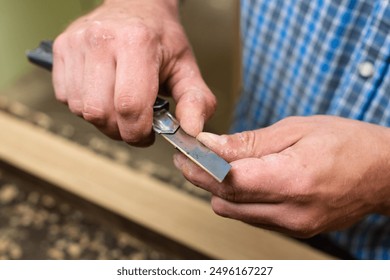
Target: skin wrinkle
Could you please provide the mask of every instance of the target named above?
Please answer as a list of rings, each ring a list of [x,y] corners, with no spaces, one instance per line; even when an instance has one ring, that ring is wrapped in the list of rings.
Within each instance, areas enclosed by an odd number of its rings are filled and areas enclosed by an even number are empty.
[[[172,66],[171,66],[173,70],[171,74],[167,79],[167,83],[172,89],[172,93],[175,100],[178,104],[184,101],[188,103],[196,102],[198,104],[202,104],[201,108],[205,109],[207,110],[202,110],[199,116],[206,120],[212,115],[216,108],[216,103],[215,99],[209,100],[208,99],[206,103],[204,91],[208,89],[199,88],[199,83],[195,84],[192,80],[194,79],[198,80],[200,76],[199,71],[194,63],[195,63],[191,57],[191,64],[183,62],[189,59],[188,53],[192,55],[192,52],[187,49],[183,49],[179,54],[179,58],[175,60]],[[175,78],[179,76],[182,77],[180,80]],[[181,114],[177,114],[179,119]],[[201,128],[197,130],[201,132]],[[194,108],[193,106],[189,108]]]
[[[180,100],[189,104],[191,104],[195,107],[198,107],[197,105],[199,104],[199,106],[204,108],[206,106],[202,106],[205,102],[203,94],[198,88],[194,87],[189,87],[184,90]],[[199,115],[204,121],[208,118],[207,112],[201,111]],[[192,110],[187,112],[187,114],[193,114]],[[201,129],[200,127],[199,132]],[[199,118],[200,117],[196,118],[199,119]]]
[[[117,97],[118,96],[115,100],[114,107],[115,105],[115,110],[120,116],[128,118],[131,118],[132,121],[138,121],[138,120],[142,114],[141,113],[142,109],[146,107],[140,103],[140,101],[138,97],[127,93],[116,93]]]
[[[105,82],[101,79],[97,79],[96,80],[95,75],[85,75],[83,85],[83,92],[86,93],[93,93],[97,90],[101,88],[104,83]],[[93,94],[93,100],[87,100],[90,102],[97,103],[102,102],[103,99],[104,101],[104,97],[97,94]],[[98,63],[94,66],[95,68],[95,72],[93,73],[100,72],[102,68],[106,68],[100,63]]]
[[[264,182],[264,185],[269,186],[279,186],[278,190],[273,187],[274,191],[274,196],[272,199],[277,202],[286,201],[286,200],[296,198],[293,187],[291,175],[286,169],[279,174],[278,178],[274,178],[273,176],[269,176],[267,181]],[[258,159],[263,162],[263,164],[271,166],[276,170],[280,169],[279,166],[283,168],[283,164],[289,160],[290,160],[290,156],[283,154],[269,154]],[[299,185],[303,184],[302,183],[301,174],[294,174],[296,180],[299,180]],[[281,181],[283,183],[278,183]]]
[[[92,122],[94,125],[99,126],[105,126],[108,122],[108,121],[105,110],[100,108],[93,105],[89,105],[87,102],[85,105],[84,103],[83,114],[83,118],[88,121]]]
[[[139,97],[134,95],[127,92],[122,93],[115,93],[118,97],[116,100],[116,106],[117,112],[121,115],[125,117],[130,117],[132,114],[132,120],[137,122],[141,119],[136,115],[142,115],[145,107],[145,105],[140,103]],[[157,94],[158,90],[158,84],[157,80],[159,69],[159,60],[157,59],[159,55],[155,51],[155,54],[150,57],[149,67],[154,67],[154,71],[148,71],[147,73],[152,76],[138,75],[132,78],[132,84],[145,84],[150,87],[146,92],[152,92]],[[143,57],[137,56],[139,57],[133,58],[137,60],[133,63],[140,66],[143,62],[144,64]],[[116,88],[123,88],[128,90],[128,85],[123,86],[123,85],[117,83]],[[151,83],[149,81],[157,81]]]
[[[125,27],[120,30],[118,35],[123,46],[136,49],[139,48],[146,50],[148,46],[153,46],[153,51],[155,51],[156,47],[160,42],[161,37],[158,32],[152,32],[146,24],[142,20],[136,19],[131,19],[132,23]]]
[[[185,91],[182,92],[178,100],[177,99],[176,115],[182,127],[185,131],[191,135],[196,136],[201,130],[202,132],[204,122],[208,117],[204,110],[198,110],[201,108],[205,108],[206,104],[204,100],[203,94],[197,88],[193,87],[187,87]],[[185,124],[182,120],[186,120]]]
[[[224,199],[228,201],[235,202],[237,201],[237,194],[236,190],[234,186],[229,184],[223,184],[225,185],[221,188],[217,188],[221,191],[217,195]]]
[[[53,74],[52,79],[54,88],[56,89],[55,94],[56,98],[60,101],[66,104],[67,104],[68,95],[67,94],[66,87],[67,87],[65,82],[64,81],[65,78],[63,73],[62,72],[65,68],[65,64],[63,55],[60,53],[62,53],[62,49],[61,44],[57,43],[57,40],[59,43],[60,38],[59,38],[54,42],[53,47]],[[54,74],[59,73],[56,75]]]
[[[112,32],[99,25],[100,26],[95,26],[89,27],[84,30],[83,34],[85,38],[88,43],[90,50],[95,51],[100,50],[98,51],[106,50],[108,47],[111,41],[115,41],[115,37],[116,38]]]
[[[373,194],[387,193],[384,197],[388,197],[388,188],[383,190],[385,184],[378,180],[384,170],[382,158],[384,147],[389,146],[386,141],[381,142],[376,135],[385,128],[350,120],[346,120],[336,117],[317,117],[297,118],[298,126],[294,126],[293,119],[274,125],[277,129],[272,132],[271,127],[252,132],[260,134],[255,136],[239,134],[218,136],[204,132],[198,136],[199,140],[225,158],[235,159],[231,162],[232,168],[227,178],[223,183],[224,193],[212,186],[198,170],[196,183],[220,198],[214,198],[213,210],[220,215],[251,223],[260,224],[297,237],[306,238],[321,232],[339,229],[356,222],[367,213],[371,213],[379,207],[370,202],[375,201],[380,204],[383,198]],[[277,151],[283,146],[282,150],[256,158],[260,146],[263,151]],[[271,141],[263,142],[271,135],[281,140],[279,142]],[[353,122],[352,131],[345,131],[350,122]],[[350,139],[359,139],[363,143],[353,144]],[[366,155],[372,145],[375,148]],[[308,128],[303,125],[304,121],[308,122]],[[233,191],[226,191],[228,186]],[[234,193],[234,198],[228,197]],[[289,137],[282,137],[285,133]]]
[[[180,23],[177,3],[173,1],[147,1],[141,0],[119,1],[106,1],[91,12],[73,22],[54,42],[54,58],[57,62],[53,70],[53,81],[57,98],[67,103],[70,110],[81,117],[84,110],[84,118],[96,126],[107,135],[116,139],[119,134],[125,141],[135,145],[151,142],[152,108],[145,111],[145,107],[152,106],[161,84],[167,85],[166,92],[178,96],[183,92],[174,92],[183,89],[191,89],[200,94],[199,99],[191,115],[183,110],[178,115],[181,119],[181,125],[195,135],[202,131],[204,120],[212,115],[215,108],[215,99],[202,78],[183,28]],[[113,63],[113,70],[100,66],[86,68],[88,62],[83,59],[88,56],[98,61],[105,60],[105,63]],[[122,94],[134,95],[132,100],[118,100]],[[180,82],[177,89],[168,87],[171,81]],[[82,77],[88,77],[87,85],[83,82]],[[111,72],[114,77],[105,77]],[[105,110],[104,115],[99,109]],[[113,88],[109,89],[111,83]]]
[[[239,139],[241,142],[239,146],[240,147],[242,152],[244,152],[245,155],[249,155],[252,154],[256,157],[258,157],[256,144],[257,145],[256,139],[256,135],[254,131],[245,131],[247,132],[239,133],[238,135]]]
[[[92,30],[93,35],[93,39],[92,42],[96,44],[97,44],[102,41],[108,41],[115,40],[116,36],[103,27],[103,29],[101,30],[99,30],[95,33],[94,34]],[[97,20],[93,20],[91,23],[95,28],[99,28],[103,26],[103,24],[102,22]],[[85,34],[86,32],[85,28],[84,30],[78,30],[74,33],[77,34]]]
[[[227,135],[223,135],[219,137],[217,142],[212,141],[210,144],[216,149],[219,144],[221,148],[220,151],[220,155],[224,158],[231,160],[229,159],[238,159],[240,155],[243,156],[247,154],[246,152],[246,148],[244,145],[240,145],[237,147],[235,147],[229,143],[229,138]]]
[[[268,192],[261,192],[263,186],[271,186],[275,185],[271,178],[264,179],[260,181],[255,181],[251,180],[249,176],[242,176],[242,174],[250,174],[255,177],[257,176],[257,172],[261,173],[261,170],[253,170],[254,161],[250,159],[245,159],[232,162],[232,168],[227,178],[223,184],[229,186],[225,189],[229,188],[233,190],[235,194],[234,199],[235,202],[257,202],[255,201],[267,202],[281,200],[277,197],[279,197],[279,191],[277,196],[273,195],[272,198]],[[262,159],[256,159],[255,161],[262,161]],[[240,180],[235,179],[240,177]]]
[[[174,55],[169,47],[166,47],[170,44],[163,41],[159,47],[161,54],[161,63],[162,67],[160,67],[161,73],[160,73],[162,80],[166,82],[172,90],[176,87],[175,86],[180,80],[171,82],[171,80],[178,75],[178,72],[183,70],[186,65],[185,62],[183,66],[181,62],[189,53],[192,55],[192,52],[189,51],[187,47],[181,49]],[[182,36],[178,36],[179,38]],[[189,43],[185,41],[185,43]]]
[[[79,116],[82,116],[82,112],[83,104],[81,100],[77,100],[73,99],[68,101],[69,108],[71,112]]]

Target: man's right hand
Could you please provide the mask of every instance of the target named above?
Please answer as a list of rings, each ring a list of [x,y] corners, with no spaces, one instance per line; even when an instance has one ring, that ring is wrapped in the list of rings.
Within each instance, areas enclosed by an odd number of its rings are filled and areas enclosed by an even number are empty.
[[[191,135],[195,136],[202,131],[204,123],[214,112],[216,104],[215,98],[203,80],[189,44],[179,20],[176,0],[106,0],[103,5],[72,23],[54,42],[53,81],[57,99],[67,104],[72,112],[90,122],[111,138],[120,139],[132,145],[143,146],[150,145],[153,141],[152,125],[153,105],[158,93],[165,92],[171,94],[177,104],[176,115],[185,131]]]

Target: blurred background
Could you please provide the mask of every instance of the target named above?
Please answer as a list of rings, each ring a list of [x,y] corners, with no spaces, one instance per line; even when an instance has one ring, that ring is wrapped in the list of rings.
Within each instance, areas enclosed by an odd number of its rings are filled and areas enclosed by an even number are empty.
[[[2,38],[2,42],[0,46],[0,87],[3,88],[12,85],[19,77],[32,69],[30,65],[26,62],[24,54],[27,49],[35,47],[39,41],[45,38],[55,38],[67,25],[73,19],[86,12],[99,2],[92,0],[70,0],[66,1],[56,0],[25,0],[21,1],[1,0],[0,21],[0,33]]]

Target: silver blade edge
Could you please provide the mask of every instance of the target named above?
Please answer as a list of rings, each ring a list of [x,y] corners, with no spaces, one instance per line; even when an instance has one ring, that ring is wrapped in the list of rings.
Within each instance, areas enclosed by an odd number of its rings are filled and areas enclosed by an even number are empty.
[[[175,133],[160,133],[165,139],[171,143],[174,147],[180,151],[195,163],[219,182],[222,182],[230,170],[231,169],[231,165],[201,143],[195,138],[191,136],[186,133],[179,127]]]

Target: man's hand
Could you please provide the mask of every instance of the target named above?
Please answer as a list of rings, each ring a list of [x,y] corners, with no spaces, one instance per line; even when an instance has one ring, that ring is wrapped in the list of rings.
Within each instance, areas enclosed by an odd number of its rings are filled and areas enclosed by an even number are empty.
[[[307,238],[321,232],[344,228],[356,222],[367,214],[373,213],[390,214],[390,129],[370,124],[331,116],[316,116],[312,117],[290,117],[267,128],[230,135],[218,136],[207,133],[199,134],[198,139],[232,164],[232,170],[223,183],[219,183],[180,154],[175,155],[175,164],[184,174],[186,178],[196,185],[213,193],[212,207],[215,212],[222,216],[240,220],[264,228],[274,230],[297,237]]]
[[[57,99],[68,104],[71,111],[93,124],[103,132],[114,139],[122,139],[130,144],[142,146],[151,144],[153,140],[152,123],[153,105],[158,92],[165,92],[172,95],[177,104],[176,115],[185,131],[195,137],[202,129],[205,120],[213,114],[216,104],[215,99],[203,80],[184,32],[179,22],[176,0],[106,0],[102,6],[75,21],[54,41],[53,83]]]

